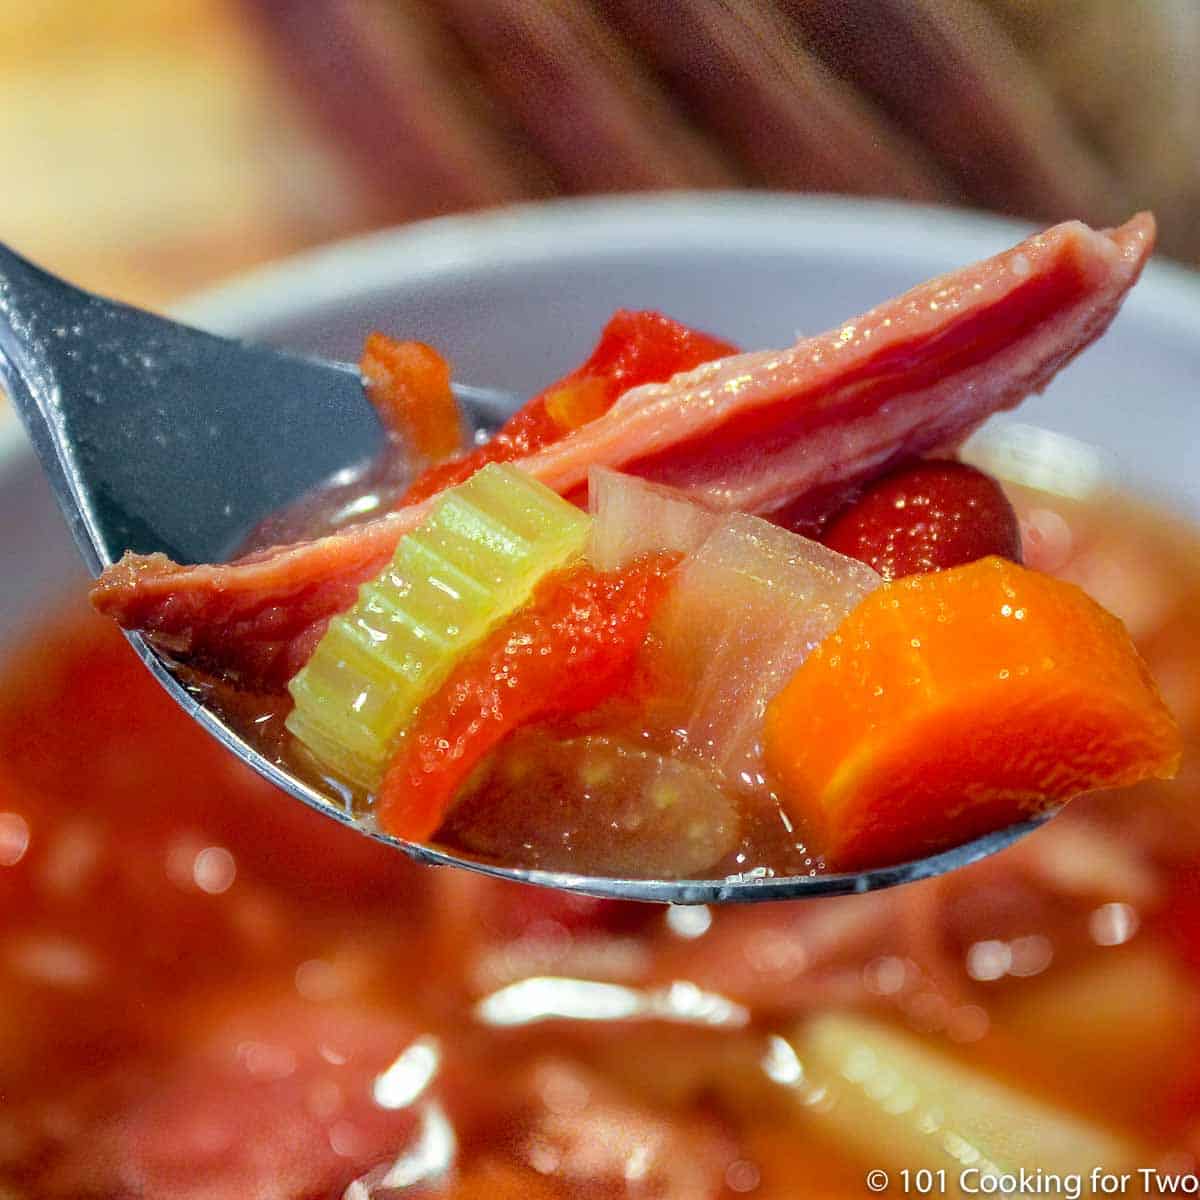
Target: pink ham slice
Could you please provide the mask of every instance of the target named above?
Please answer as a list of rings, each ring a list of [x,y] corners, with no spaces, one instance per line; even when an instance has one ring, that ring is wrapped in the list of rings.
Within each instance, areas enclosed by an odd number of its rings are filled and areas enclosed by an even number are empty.
[[[989,416],[1044,388],[1055,373],[1106,329],[1153,248],[1155,225],[1150,214],[1140,214],[1115,231],[1096,232],[1077,222],[1061,224],[993,258],[933,280],[828,333],[800,341],[790,349],[736,355],[625,394],[607,413],[517,465],[566,496],[580,493],[592,465],[607,465],[673,485],[720,507],[766,514],[874,477],[900,461],[958,443]],[[139,630],[176,658],[250,688],[279,689],[306,659],[330,617],[353,602],[359,584],[382,569],[400,536],[421,521],[425,506],[410,506],[352,531],[256,555],[227,565],[181,567],[160,555],[126,556],[102,575],[91,595],[96,607],[126,628]]]
[[[353,605],[359,585],[383,570],[400,537],[420,523],[429,502],[406,507],[350,531],[263,552],[227,564],[180,566],[161,553],[142,556],[127,552],[119,562],[105,570],[90,591],[95,609],[116,619],[123,628],[144,632],[156,648],[195,668],[223,676],[228,682],[249,690],[279,691],[307,660],[332,615]]]

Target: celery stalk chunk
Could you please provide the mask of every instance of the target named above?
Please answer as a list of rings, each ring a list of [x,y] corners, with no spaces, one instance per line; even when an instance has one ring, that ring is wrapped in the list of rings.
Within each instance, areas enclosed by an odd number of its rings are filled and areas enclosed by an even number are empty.
[[[945,1170],[933,1191],[944,1196],[1012,1194],[989,1190],[980,1180],[1027,1170],[1062,1176],[1081,1174],[1085,1196],[1091,1170],[1122,1171],[1143,1160],[1144,1151],[1097,1124],[993,1079],[931,1047],[921,1039],[851,1014],[826,1014],[809,1021],[791,1040],[795,1058],[786,1052],[771,1054],[768,1073],[795,1090],[804,1118],[865,1166],[891,1171],[898,1190],[900,1170]]]
[[[333,619],[308,663],[288,684],[295,705],[286,727],[324,767],[367,792],[377,789],[397,743],[421,704],[440,686],[456,662],[502,619],[525,603],[539,580],[581,556],[589,535],[591,519],[541,484],[508,465],[490,464],[440,497],[426,521],[400,541],[386,570],[360,588],[355,606]]]

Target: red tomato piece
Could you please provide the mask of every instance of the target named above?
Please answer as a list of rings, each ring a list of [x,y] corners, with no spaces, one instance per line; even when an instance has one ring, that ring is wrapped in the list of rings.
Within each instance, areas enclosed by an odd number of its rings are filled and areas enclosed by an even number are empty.
[[[640,558],[621,572],[603,573],[585,564],[554,576],[540,586],[529,605],[517,611],[459,663],[445,683],[420,709],[385,777],[377,805],[381,826],[394,836],[417,841],[428,839],[439,828],[459,789],[476,765],[512,731],[532,721],[586,711],[626,687],[633,677],[636,656],[645,639],[652,615],[667,591],[669,573],[679,556],[665,555]]]
[[[624,392],[646,383],[663,382],[676,374],[737,352],[736,346],[696,330],[654,311],[619,310],[610,318],[589,358],[579,367],[528,401],[486,444],[454,460],[431,467],[418,476],[403,498],[404,505],[420,501],[466,479],[487,463],[516,460],[556,441],[606,411]]]
[[[1019,563],[1022,559],[1019,524],[1012,506],[999,483],[987,474],[961,462],[926,460],[906,465],[869,486],[865,492],[830,524],[821,540],[832,549],[868,564],[886,579],[947,569],[994,555]]]

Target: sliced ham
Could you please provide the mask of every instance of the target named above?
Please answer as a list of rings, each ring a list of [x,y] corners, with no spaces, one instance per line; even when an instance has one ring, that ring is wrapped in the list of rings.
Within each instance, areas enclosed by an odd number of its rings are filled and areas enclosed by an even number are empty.
[[[127,552],[118,563],[106,569],[91,590],[91,602],[101,613],[114,617],[123,628],[145,632],[156,648],[193,667],[225,676],[228,681],[250,690],[280,690],[308,658],[331,616],[353,605],[359,585],[383,570],[400,537],[418,525],[429,505],[411,505],[352,530],[271,550],[227,564],[180,566],[162,554],[138,555]]]
[[[1029,394],[1043,390],[1057,372],[1106,329],[1154,246],[1154,218],[1142,213],[1114,232],[1096,232],[1076,221],[1059,225],[991,259],[927,282],[828,333],[801,341],[786,351],[763,351],[727,357],[658,385],[647,385],[623,395],[608,413],[520,465],[564,495],[579,487],[591,465],[609,466],[675,486],[719,507],[765,514],[812,493],[877,476],[899,461],[960,442],[992,413],[1014,407]]]
[[[932,280],[838,328],[784,350],[735,355],[627,392],[606,414],[516,464],[564,495],[580,495],[593,464],[614,467],[673,485],[719,507],[768,513],[879,475],[904,459],[957,444],[989,416],[1044,388],[1053,375],[1106,329],[1154,246],[1154,218],[1142,213],[1115,231],[1097,232],[1075,221],[1059,225],[993,258]],[[416,504],[350,531],[220,566],[178,566],[162,555],[127,556],[104,573],[91,594],[96,607],[178,659],[248,687],[278,689],[303,664],[330,617],[353,602],[358,585],[381,570],[400,536],[420,522],[426,508]]]

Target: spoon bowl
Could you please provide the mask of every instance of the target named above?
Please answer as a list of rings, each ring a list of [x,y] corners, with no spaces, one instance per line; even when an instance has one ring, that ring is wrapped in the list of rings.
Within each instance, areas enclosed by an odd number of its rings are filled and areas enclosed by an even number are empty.
[[[130,548],[142,554],[160,551],[183,563],[227,558],[251,529],[340,469],[376,453],[384,439],[355,368],[220,337],[80,291],[0,246],[0,377],[25,425],[88,570],[96,574]],[[625,879],[504,866],[432,846],[401,841],[379,831],[251,745],[138,634],[128,639],[159,682],[189,715],[243,761],[286,793],[329,816],[430,865],[456,866],[501,878],[604,897],[690,904],[795,899],[869,891],[927,878],[970,864],[1011,844],[1053,814],[1026,821],[923,859],[856,873],[781,877],[757,872],[717,879]],[[502,392],[460,386],[456,390],[475,429],[491,430],[511,408],[514,401]]]

